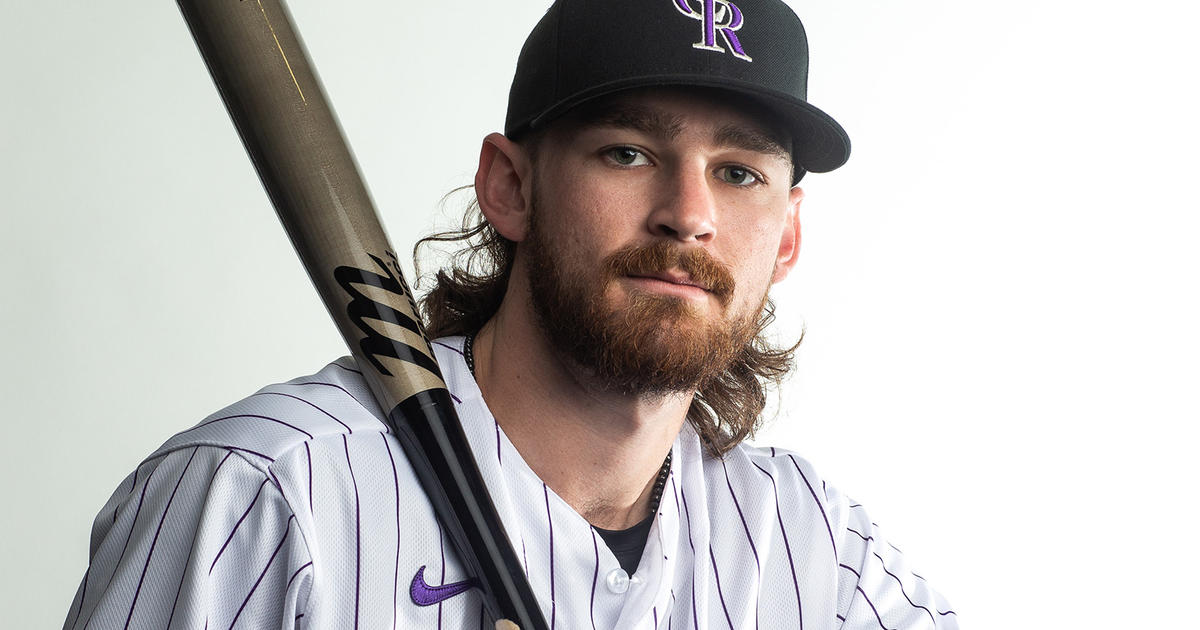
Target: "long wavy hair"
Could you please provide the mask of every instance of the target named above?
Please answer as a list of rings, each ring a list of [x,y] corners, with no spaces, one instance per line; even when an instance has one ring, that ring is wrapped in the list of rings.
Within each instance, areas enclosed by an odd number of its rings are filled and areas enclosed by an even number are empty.
[[[414,260],[418,260],[422,248],[439,244],[459,244],[448,264],[431,275],[422,276],[417,261],[418,287],[432,283],[432,287],[419,301],[428,334],[433,338],[477,333],[498,310],[507,290],[517,244],[499,235],[483,216],[476,201],[472,200],[464,213],[461,225],[456,229],[435,233],[420,240],[414,247]],[[719,458],[761,427],[768,386],[777,386],[793,366],[793,356],[803,337],[789,347],[777,348],[766,338],[765,331],[774,318],[774,304],[768,299],[758,319],[754,337],[744,345],[728,368],[702,384],[693,398],[687,418],[711,455]],[[470,189],[466,186],[451,193]]]

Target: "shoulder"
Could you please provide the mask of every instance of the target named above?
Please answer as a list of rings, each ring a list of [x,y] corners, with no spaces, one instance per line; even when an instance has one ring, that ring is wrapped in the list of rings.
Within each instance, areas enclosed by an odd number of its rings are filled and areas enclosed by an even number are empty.
[[[790,520],[789,528],[806,521],[808,531],[825,539],[825,546],[831,550],[838,584],[838,615],[845,627],[884,627],[956,629],[956,615],[947,602],[918,574],[914,572],[908,559],[887,537],[865,508],[821,477],[811,463],[796,453],[785,449],[740,445],[729,452],[723,460],[707,459],[704,466],[711,485],[718,473],[735,494],[759,498],[759,503],[780,506],[779,521]]]
[[[807,508],[819,514],[817,521],[828,534],[827,541],[839,559],[845,559],[849,556],[861,557],[871,547],[888,543],[876,535],[878,526],[873,522],[865,507],[851,498],[821,476],[812,463],[796,452],[782,448],[741,444],[730,451],[721,459],[708,457],[704,459],[705,474],[710,485],[717,483],[728,485],[735,494],[768,498],[772,495],[779,504],[793,508]]]
[[[851,501],[825,480],[808,460],[796,452],[776,447],[743,444],[733,447],[722,459],[704,455],[702,462],[707,487],[715,489],[727,488],[729,494],[742,499],[739,503],[749,503],[763,507],[774,506],[781,513],[806,522],[808,528],[826,540],[826,544],[836,553],[837,543],[845,527]]]
[[[150,470],[160,461],[199,449],[202,455],[217,456],[234,455],[286,490],[288,476],[305,476],[304,485],[310,485],[313,470],[343,454],[348,460],[351,453],[367,453],[372,465],[376,455],[393,460],[402,459],[398,444],[381,447],[393,439],[385,416],[353,358],[347,356],[334,361],[315,373],[270,385],[208,416],[195,425],[172,436],[139,464],[139,470]],[[455,401],[478,394],[463,357],[461,336],[435,340],[433,348]],[[351,472],[347,460],[343,477],[350,481]]]
[[[173,452],[189,450],[196,447],[212,447],[237,454],[264,472],[277,460],[313,441],[336,439],[356,433],[378,433],[387,431],[382,415],[353,359],[345,356],[314,374],[271,385],[210,415],[194,426],[173,436],[148,457],[147,461],[155,460]]]
[[[704,457],[703,462],[706,476],[711,479],[720,478],[736,490],[751,491],[763,491],[787,494],[799,494],[824,511],[836,509],[840,512],[848,507],[849,501],[835,489],[831,487],[810,462],[798,453],[777,447],[748,445],[743,443],[733,448],[722,458]]]

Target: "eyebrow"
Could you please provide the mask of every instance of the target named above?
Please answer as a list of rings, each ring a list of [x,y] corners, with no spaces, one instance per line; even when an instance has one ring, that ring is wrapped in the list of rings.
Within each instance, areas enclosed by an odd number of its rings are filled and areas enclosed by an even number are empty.
[[[682,116],[672,115],[650,108],[627,104],[603,110],[585,118],[582,122],[582,127],[606,127],[635,130],[660,139],[670,140],[679,136],[684,126]]]
[[[589,128],[603,127],[633,130],[665,140],[673,140],[683,132],[684,117],[637,105],[624,104],[604,109],[583,117],[581,121],[582,127]],[[714,134],[713,141],[717,146],[744,150],[771,155],[784,159],[791,159],[791,154],[780,142],[764,132],[746,126],[731,123],[720,127]]]
[[[758,130],[739,125],[730,124],[722,127],[715,134],[714,141],[719,146],[772,155],[784,159],[791,160],[791,153],[783,147],[781,143],[768,135]]]

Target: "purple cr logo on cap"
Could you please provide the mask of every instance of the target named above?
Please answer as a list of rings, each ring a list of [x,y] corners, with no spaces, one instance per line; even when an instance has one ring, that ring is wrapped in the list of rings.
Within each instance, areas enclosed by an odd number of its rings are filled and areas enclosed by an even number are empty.
[[[673,0],[675,7],[684,15],[702,21],[702,42],[692,44],[694,48],[725,53],[725,48],[716,44],[716,33],[720,32],[733,55],[738,58],[750,62],[754,61],[743,49],[735,33],[744,25],[744,17],[740,9],[729,0]],[[691,5],[696,2],[703,6],[697,11]]]

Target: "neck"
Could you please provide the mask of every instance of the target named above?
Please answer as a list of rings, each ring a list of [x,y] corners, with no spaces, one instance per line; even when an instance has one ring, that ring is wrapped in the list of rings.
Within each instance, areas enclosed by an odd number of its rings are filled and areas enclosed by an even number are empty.
[[[532,471],[591,524],[606,529],[624,529],[648,517],[656,479],[692,401],[692,393],[648,397],[616,394],[596,385],[586,371],[555,352],[536,325],[521,325],[532,320],[513,317],[502,308],[474,339],[475,376],[489,409]]]

